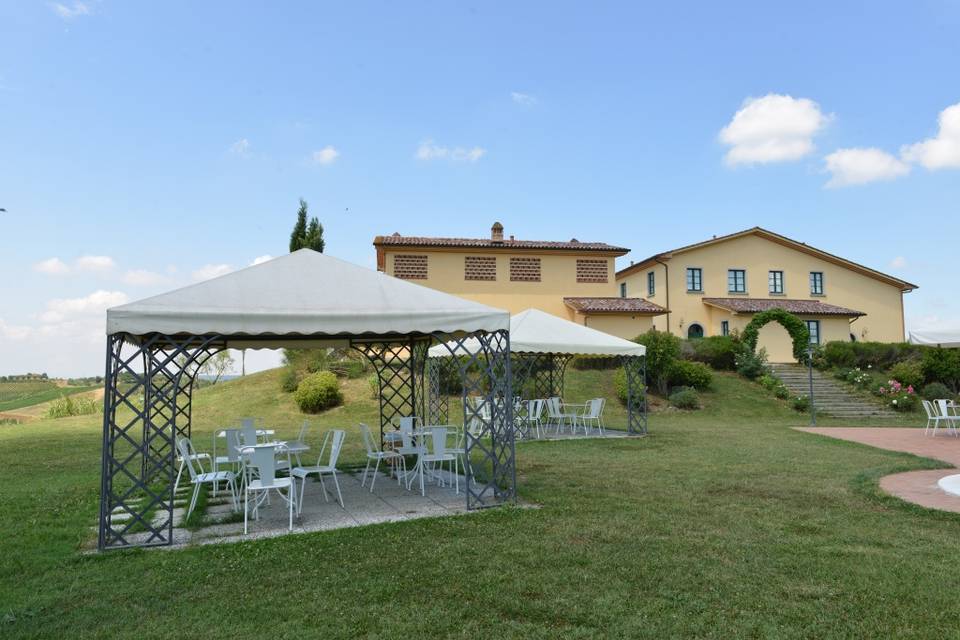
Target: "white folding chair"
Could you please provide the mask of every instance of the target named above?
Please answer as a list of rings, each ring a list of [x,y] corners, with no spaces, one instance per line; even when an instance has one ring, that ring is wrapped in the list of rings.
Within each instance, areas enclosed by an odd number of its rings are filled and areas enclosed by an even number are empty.
[[[336,465],[345,437],[345,430],[333,430],[326,432],[316,465],[309,467],[296,467],[292,469],[291,476],[301,479],[301,487],[299,504],[301,509],[304,496],[307,476],[314,474],[318,475],[324,495],[325,501],[330,501],[323,480],[323,475],[331,475],[336,486],[338,502],[342,508],[344,505],[336,473]],[[324,454],[329,445],[329,455],[327,464],[322,464]]]
[[[940,419],[939,414],[934,404],[927,400],[922,400],[922,405],[926,413],[927,417],[924,434],[927,435],[932,426],[934,429],[934,434]]]
[[[938,399],[934,401],[939,414],[939,420],[935,423],[934,428],[933,435],[936,436],[936,430],[940,422],[946,423],[949,430],[953,435],[957,435],[956,425],[960,421],[960,417],[951,411],[950,402],[946,399]]]
[[[287,441],[287,446],[290,452],[296,459],[298,466],[302,465],[301,458],[301,454],[309,451],[310,447],[305,441],[310,426],[308,421],[303,421],[296,440],[291,441]]]
[[[376,461],[373,472],[373,477],[371,483],[370,492],[373,493],[375,481],[377,476],[380,463],[385,460],[393,463],[399,466],[398,471],[398,479],[401,472],[405,474],[406,470],[404,456],[394,450],[383,451],[376,441],[369,427],[365,423],[360,423],[360,429],[366,450],[367,462],[362,478],[361,487],[365,486],[365,482],[372,462]]]
[[[587,402],[583,412],[579,418],[584,427],[585,435],[589,435],[589,422],[594,423],[602,435],[604,434],[602,418],[602,414],[605,403],[604,398],[595,398]]]
[[[194,487],[189,507],[185,519],[189,518],[195,508],[201,485],[206,484],[216,485],[221,482],[226,483],[231,492],[234,509],[238,508],[238,499],[235,481],[235,473],[228,471],[204,472],[200,458],[196,453],[189,438],[180,438],[176,443],[182,460],[184,461]]]
[[[544,407],[544,399],[533,399],[526,402],[527,412],[525,420],[527,431],[535,430],[537,438],[541,438],[542,419]]]
[[[431,426],[420,436],[425,440],[420,446],[420,451],[417,464],[413,476],[408,479],[407,488],[411,487],[414,477],[419,477],[421,495],[425,496],[425,488],[424,475],[429,470],[431,478],[435,478],[440,486],[444,485],[443,478],[436,473],[438,467],[441,472],[444,461],[448,463],[448,470],[454,477],[456,493],[459,493],[458,456],[446,446],[449,429],[445,426]]]
[[[275,491],[288,503],[289,519],[288,530],[292,530],[293,511],[296,500],[296,490],[294,477],[277,477],[277,452],[286,449],[285,445],[276,443],[269,443],[245,447],[241,449],[246,469],[246,475],[244,491],[244,533],[248,533],[248,517],[250,509],[250,493],[255,494],[253,509],[255,519],[259,519],[259,506],[268,499],[270,491]],[[287,453],[287,467],[289,468],[289,453]],[[252,477],[255,470],[257,477]]]
[[[186,465],[186,459],[180,454],[179,445],[179,439],[178,437],[177,458],[178,470],[174,486],[174,494],[176,494],[183,471]],[[210,454],[204,453],[198,453],[194,452],[191,456],[190,460],[198,462],[205,460],[210,461],[211,457]],[[214,471],[216,471],[216,467],[214,465]]]

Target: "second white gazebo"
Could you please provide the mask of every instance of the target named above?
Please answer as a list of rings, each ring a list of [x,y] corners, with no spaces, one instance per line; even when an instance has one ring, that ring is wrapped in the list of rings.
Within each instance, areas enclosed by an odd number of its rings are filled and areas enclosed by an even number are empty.
[[[528,309],[510,317],[510,360],[515,389],[518,394],[540,398],[563,395],[566,366],[573,357],[580,355],[618,358],[625,370],[627,383],[627,432],[641,434],[647,431],[645,368],[646,346],[587,327],[536,309]],[[443,421],[446,413],[445,396],[441,393],[442,367],[450,352],[443,344],[430,348],[428,363],[430,383],[430,421]],[[467,340],[462,347],[472,352],[482,351],[480,342]]]

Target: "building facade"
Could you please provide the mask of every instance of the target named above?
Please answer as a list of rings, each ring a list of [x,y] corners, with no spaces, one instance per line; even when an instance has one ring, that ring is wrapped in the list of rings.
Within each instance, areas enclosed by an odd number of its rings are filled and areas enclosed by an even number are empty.
[[[806,321],[813,342],[860,340],[898,342],[905,339],[903,294],[918,287],[910,283],[760,228],[755,228],[657,254],[618,271],[615,278],[621,296],[640,296],[669,310],[669,314],[656,315],[652,320],[653,327],[686,338],[726,334],[742,330],[757,312],[778,307],[796,314]],[[793,362],[791,341],[785,330],[776,323],[770,323],[761,330],[758,344],[766,348],[771,362]]]
[[[620,337],[632,338],[650,329],[654,318],[666,313],[665,309],[640,297],[621,296],[615,278],[615,259],[626,254],[628,249],[599,242],[518,240],[511,236],[505,239],[502,224],[494,223],[489,238],[456,238],[403,236],[398,233],[376,237],[373,242],[377,255],[377,268],[387,274],[508,311],[513,315],[532,307]]]

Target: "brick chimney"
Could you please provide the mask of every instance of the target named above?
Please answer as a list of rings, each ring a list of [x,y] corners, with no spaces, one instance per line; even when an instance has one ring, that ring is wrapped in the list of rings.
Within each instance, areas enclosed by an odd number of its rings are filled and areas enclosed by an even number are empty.
[[[491,228],[491,238],[492,242],[497,243],[501,243],[504,241],[503,226],[500,222],[495,222]]]

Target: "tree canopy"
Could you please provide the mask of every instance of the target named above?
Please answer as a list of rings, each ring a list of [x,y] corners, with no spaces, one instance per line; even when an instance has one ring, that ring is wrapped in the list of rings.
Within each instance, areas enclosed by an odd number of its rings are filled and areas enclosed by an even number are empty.
[[[311,217],[308,223],[308,203],[301,197],[297,215],[297,219],[290,237],[289,249],[291,253],[302,248],[309,248],[322,253],[324,251],[325,243],[323,236],[323,227],[320,223],[317,217]]]

